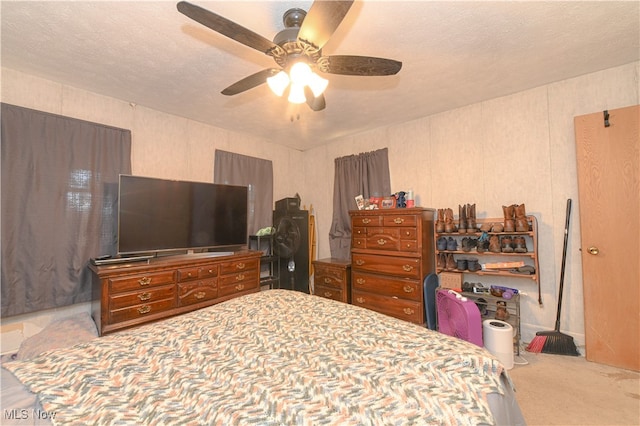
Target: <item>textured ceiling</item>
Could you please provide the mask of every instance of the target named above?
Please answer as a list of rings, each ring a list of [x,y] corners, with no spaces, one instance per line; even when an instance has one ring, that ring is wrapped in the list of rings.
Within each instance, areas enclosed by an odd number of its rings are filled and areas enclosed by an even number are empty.
[[[247,133],[304,151],[332,139],[406,121],[572,77],[640,60],[640,1],[499,2],[477,1],[357,1],[323,50],[324,55],[344,54],[383,57],[403,61],[403,68],[396,76],[368,77],[328,75],[327,109],[314,113],[305,105],[293,106],[272,94],[266,84],[229,98],[219,91],[244,77],[274,65],[272,58],[220,35],[177,12],[176,2],[70,1],[1,1],[1,55],[3,66],[222,128]],[[308,10],[312,1],[192,1],[198,5],[230,19],[270,40],[283,27],[282,14],[292,6]]]

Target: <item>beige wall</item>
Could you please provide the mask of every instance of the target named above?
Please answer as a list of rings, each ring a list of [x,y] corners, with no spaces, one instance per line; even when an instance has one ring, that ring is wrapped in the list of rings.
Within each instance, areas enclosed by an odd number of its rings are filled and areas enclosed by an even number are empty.
[[[315,192],[307,191],[314,206],[331,206],[332,199],[333,159],[345,155],[389,147],[392,191],[413,189],[421,206],[436,208],[452,207],[456,213],[459,204],[476,203],[479,217],[502,217],[502,205],[526,203],[527,213],[537,216],[539,223],[539,254],[543,307],[537,304],[537,287],[529,279],[506,279],[466,276],[466,280],[513,286],[528,295],[521,299],[523,338],[528,342],[538,330],[553,330],[555,323],[558,285],[561,263],[567,197],[573,201],[561,323],[563,331],[574,336],[578,344],[584,345],[582,276],[580,252],[579,214],[573,122],[574,116],[639,104],[639,85],[640,63],[637,62],[476,104],[395,126],[380,129],[340,140],[328,145],[305,152],[307,188],[316,187],[315,182],[330,182],[328,187]],[[329,256],[328,235],[331,220],[331,207],[318,209],[319,256]]]
[[[566,198],[575,199],[563,307],[563,330],[575,336],[578,344],[583,344],[583,320],[577,189],[573,127],[573,116],[639,103],[638,82],[640,63],[633,63],[397,125],[342,139],[328,145],[304,152],[296,151],[253,137],[220,129],[8,69],[2,68],[2,102],[125,128],[132,129],[132,165],[134,174],[200,181],[212,181],[214,152],[216,148],[272,160],[274,165],[274,200],[300,193],[304,205],[313,204],[317,217],[319,257],[329,257],[328,235],[332,211],[334,158],[387,147],[389,151],[392,187],[394,191],[414,189],[419,205],[433,208],[452,207],[465,203],[477,203],[479,217],[501,217],[503,204],[525,203],[530,214],[539,218],[540,264],[544,306],[538,307],[536,287],[528,280],[481,280],[486,282],[514,286],[528,295],[523,298],[522,309],[524,340],[530,339],[537,330],[554,328],[557,286],[562,248]],[[13,350],[21,339],[35,333],[53,319],[68,314],[69,308],[2,321],[2,352]],[[87,306],[80,305],[69,309],[89,310]]]

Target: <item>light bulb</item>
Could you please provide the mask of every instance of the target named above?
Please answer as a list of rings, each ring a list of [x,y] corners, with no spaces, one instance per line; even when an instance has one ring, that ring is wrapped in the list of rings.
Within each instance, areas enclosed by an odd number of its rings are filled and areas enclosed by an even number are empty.
[[[311,69],[307,63],[303,62],[297,62],[291,67],[290,72],[290,77],[292,82],[303,86],[307,84],[310,77],[312,73]]]
[[[288,99],[289,102],[296,104],[300,104],[306,102],[306,98],[304,92],[304,85],[296,83],[297,82],[292,82]]]
[[[315,97],[320,96],[325,90],[328,85],[328,80],[321,77],[315,73],[312,72],[310,76],[308,81],[308,85],[311,89]]]
[[[283,71],[281,71],[275,75],[271,77],[267,78],[267,83],[271,90],[278,96],[282,96],[290,81],[289,76]]]

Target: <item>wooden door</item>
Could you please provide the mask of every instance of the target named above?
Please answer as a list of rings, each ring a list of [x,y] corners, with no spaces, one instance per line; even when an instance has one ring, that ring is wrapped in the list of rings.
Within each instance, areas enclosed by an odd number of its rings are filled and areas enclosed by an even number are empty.
[[[640,248],[640,105],[608,111],[608,127],[605,123],[606,112],[602,112],[576,117],[575,122],[579,190],[582,264],[583,272],[586,354],[587,360],[610,365],[640,371]]]

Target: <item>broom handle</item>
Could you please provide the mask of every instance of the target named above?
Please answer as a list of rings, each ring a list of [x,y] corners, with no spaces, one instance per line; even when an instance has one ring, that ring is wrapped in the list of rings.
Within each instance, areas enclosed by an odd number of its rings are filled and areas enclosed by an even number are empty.
[[[564,233],[564,239],[562,261],[559,287],[559,291],[557,313],[555,325],[555,331],[560,331],[560,322],[563,293],[564,281],[566,258],[567,249],[568,241],[568,233],[570,220],[571,206],[571,199],[567,199],[566,214],[566,219]]]

